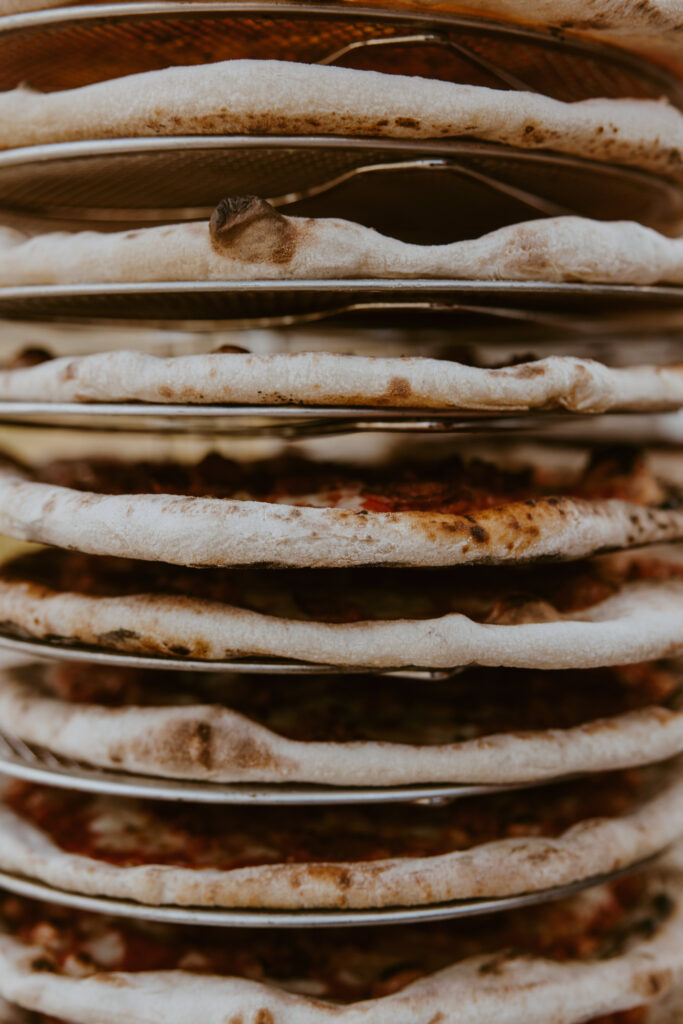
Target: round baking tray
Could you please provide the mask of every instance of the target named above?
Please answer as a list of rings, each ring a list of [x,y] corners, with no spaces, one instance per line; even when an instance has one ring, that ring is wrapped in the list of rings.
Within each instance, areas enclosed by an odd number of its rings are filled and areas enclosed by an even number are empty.
[[[296,675],[347,674],[373,674],[427,681],[448,679],[461,672],[464,666],[443,670],[404,666],[388,669],[326,665],[294,660],[237,658],[218,661],[131,654],[125,652],[89,646],[20,638],[0,633],[0,650],[6,650],[31,660],[66,661],[86,662],[90,664],[160,670],[215,672],[238,672],[244,674]]]
[[[186,136],[61,143],[8,150],[0,153],[0,206],[9,211],[70,222],[103,222],[115,226],[207,218],[225,195],[258,194],[293,215],[336,216],[360,222],[407,241],[436,244],[484,233],[535,216],[575,214],[604,220],[629,219],[659,227],[683,217],[683,189],[668,179],[632,168],[542,151],[522,150],[496,144],[456,140],[359,139],[334,136]]]
[[[430,806],[440,806],[461,798],[530,787],[558,781],[560,777],[537,782],[502,785],[424,784],[378,787],[327,786],[307,784],[229,784],[180,780],[138,775],[93,767],[58,756],[46,749],[36,747],[6,733],[0,733],[0,773],[29,782],[73,790],[124,797],[209,804],[290,806],[315,806],[398,803],[409,803]]]
[[[352,312],[382,314],[413,311],[421,314],[485,314],[506,318],[532,318],[549,311],[578,315],[584,321],[588,313],[622,318],[626,312],[647,309],[650,314],[683,308],[683,287],[658,285],[646,286],[598,284],[432,279],[332,279],[324,280],[158,282],[67,285],[36,285],[0,287],[0,317],[29,320],[33,319],[80,320],[103,323],[186,324],[227,321],[235,325],[290,325]]]
[[[537,91],[566,101],[598,97],[667,97],[674,102],[681,102],[680,84],[662,69],[619,48],[522,25],[435,11],[397,10],[343,3],[191,2],[157,2],[83,4],[8,16],[0,19],[0,89],[9,89],[26,82],[40,90],[67,89],[108,78],[175,65],[244,58],[293,60],[414,74],[479,85]]]
[[[505,413],[498,415],[437,409],[366,407],[329,407],[298,405],[257,406],[148,404],[132,402],[108,403],[73,403],[0,400],[0,425],[49,429],[189,435],[197,437],[273,437],[296,439],[362,432],[452,434],[510,437],[519,434],[550,436],[558,440],[604,443],[622,440],[635,443],[680,444],[683,439],[683,415],[675,412],[659,414],[619,413],[590,415],[541,411],[529,414]]]
[[[212,434],[296,437],[346,432],[383,431],[482,433],[545,431],[583,421],[589,434],[596,425],[596,418],[567,413],[541,413],[536,415],[504,414],[498,416],[455,411],[372,407],[269,406],[191,405],[150,404],[129,402],[113,403],[73,403],[18,401],[0,401],[0,423],[49,428],[140,432]]]
[[[530,906],[560,899],[638,870],[655,858],[649,858],[623,869],[543,891],[502,898],[476,899],[414,907],[394,907],[365,910],[300,910],[242,909],[236,910],[167,906],[150,906],[121,899],[87,896],[65,891],[4,872],[0,872],[0,887],[19,895],[90,912],[173,924],[230,927],[300,928],[405,924],[469,917]]]
[[[164,405],[133,403],[80,403],[0,402],[0,424],[95,430],[168,433],[219,434],[237,436],[266,436],[301,437],[344,432],[383,431],[487,433],[552,429],[556,425],[576,422],[576,416],[571,414],[543,414],[539,417],[514,415],[497,417],[437,410],[372,408],[368,407]]]

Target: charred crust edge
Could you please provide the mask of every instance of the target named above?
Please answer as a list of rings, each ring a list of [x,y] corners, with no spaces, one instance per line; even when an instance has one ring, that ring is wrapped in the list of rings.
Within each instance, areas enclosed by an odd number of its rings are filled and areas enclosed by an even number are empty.
[[[259,220],[272,220],[281,223],[285,221],[284,217],[276,211],[274,207],[264,199],[254,195],[225,197],[214,209],[209,222],[209,229],[212,242],[219,247],[232,244],[246,229]]]
[[[282,263],[290,261],[295,251],[295,231],[293,225],[268,202],[260,197],[249,195],[224,198],[214,209],[209,222],[209,232],[212,246],[218,253],[233,255],[247,262],[265,262]]]

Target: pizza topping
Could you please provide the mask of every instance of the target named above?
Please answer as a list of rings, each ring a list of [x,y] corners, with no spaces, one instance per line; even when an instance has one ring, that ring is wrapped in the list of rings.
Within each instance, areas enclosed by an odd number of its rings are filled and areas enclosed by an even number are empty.
[[[258,501],[296,506],[328,507],[377,513],[424,512],[465,515],[515,502],[530,501],[559,493],[591,500],[613,498],[654,506],[674,500],[656,481],[644,457],[634,448],[611,448],[595,452],[583,475],[572,481],[537,467],[507,470],[475,458],[465,463],[458,455],[436,463],[398,463],[369,470],[290,457],[240,464],[213,453],[194,465],[174,463],[130,463],[113,460],[87,460],[52,462],[40,467],[37,474],[42,481],[83,490],[112,494],[137,493],[164,493]]]
[[[618,816],[629,811],[642,794],[647,772],[628,771],[526,791],[495,794],[431,809],[428,817],[422,808],[387,805],[376,807],[306,808],[202,807],[101,797],[17,782],[9,787],[4,800],[19,815],[47,832],[62,850],[124,866],[156,863],[182,867],[227,870],[264,864],[362,862],[398,857],[429,857],[469,848],[498,839],[532,836],[556,837],[581,819]]]
[[[288,932],[183,928],[87,914],[7,895],[0,904],[0,915],[9,929],[26,943],[36,947],[33,969],[60,973],[109,971],[182,970],[246,978],[335,1002],[346,1003],[388,995],[423,977],[468,957],[492,954],[481,964],[480,971],[495,970],[505,958],[527,954],[559,960],[586,959],[616,955],[634,938],[642,936],[646,927],[657,926],[669,913],[664,893],[648,891],[642,878],[630,877],[562,902],[460,921],[396,927],[310,931],[305,929]],[[617,1017],[608,1024],[635,1024]]]
[[[649,663],[610,669],[546,672],[526,670],[470,669],[449,681],[433,681],[416,696],[415,683],[411,680],[346,676],[342,687],[336,677],[291,677],[284,688],[278,677],[196,673],[157,672],[66,662],[14,670],[15,677],[39,684],[42,691],[70,702],[114,706],[224,705],[293,740],[347,743],[362,740],[399,743],[442,744],[458,742],[495,733],[569,727],[657,704],[678,707],[679,674],[665,664]]]
[[[559,621],[562,617],[557,608],[547,601],[535,599],[532,595],[516,594],[495,603],[485,622],[500,625],[520,625],[528,623],[550,622]]]
[[[596,450],[593,455],[576,490],[577,495],[592,499],[619,499],[643,505],[661,505],[668,497],[663,487],[658,483],[639,452],[635,449],[625,446],[615,446],[610,448]]]
[[[577,613],[613,595],[628,579],[683,576],[683,564],[665,563],[663,570],[654,559],[633,559],[625,566],[603,559],[589,563],[558,563],[550,573],[536,566],[513,567],[463,566],[441,570],[403,569],[317,569],[311,570],[199,569],[47,549],[12,560],[3,567],[1,576],[8,580],[26,580],[38,586],[101,597],[141,594],[180,595],[224,603],[283,618],[343,623],[387,619],[415,619],[434,618],[451,613],[461,613],[477,621],[493,621],[498,613],[503,619],[511,603],[531,603],[525,622],[537,615],[547,622],[549,613],[544,601],[563,614]]]

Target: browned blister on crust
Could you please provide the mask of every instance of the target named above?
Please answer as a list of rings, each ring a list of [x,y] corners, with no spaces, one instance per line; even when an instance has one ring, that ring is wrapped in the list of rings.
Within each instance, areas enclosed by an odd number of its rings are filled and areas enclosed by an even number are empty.
[[[287,263],[293,258],[297,229],[292,222],[277,212],[271,204],[256,196],[244,196],[224,199],[216,207],[210,219],[209,228],[212,245],[219,252],[238,253],[240,258],[250,263],[272,262],[277,263]]]

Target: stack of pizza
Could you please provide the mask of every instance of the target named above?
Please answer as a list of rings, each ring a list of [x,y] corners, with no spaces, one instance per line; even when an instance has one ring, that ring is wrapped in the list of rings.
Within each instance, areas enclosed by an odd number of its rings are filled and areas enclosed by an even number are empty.
[[[478,2],[479,16],[400,5],[109,4],[43,10],[30,0],[0,2],[0,207],[1,422],[56,429],[6,432],[0,457],[0,532],[10,540],[0,570],[0,987],[2,1024],[325,1024],[582,1024],[679,1024],[683,1019],[683,557],[683,467],[679,450],[683,365],[677,350],[683,294],[683,132],[680,19],[662,2],[614,13],[611,4]],[[255,187],[217,191],[218,168],[233,183],[250,167]]]

